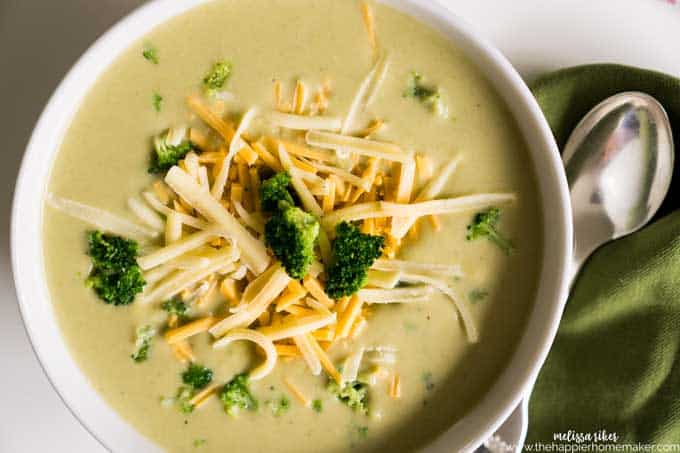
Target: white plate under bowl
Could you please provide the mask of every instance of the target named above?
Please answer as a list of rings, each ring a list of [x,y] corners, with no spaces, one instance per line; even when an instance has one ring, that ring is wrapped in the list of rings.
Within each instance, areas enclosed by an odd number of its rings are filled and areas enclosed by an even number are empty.
[[[205,0],[157,0],[147,4],[114,26],[85,53],[57,89],[40,118],[26,150],[16,187],[11,230],[12,260],[17,292],[27,331],[45,371],[62,398],[78,418],[99,441],[111,450],[123,452],[155,451],[159,448],[139,434],[113,411],[92,388],[71,357],[62,339],[50,304],[43,266],[41,225],[44,194],[51,164],[72,117],[89,88],[99,76],[122,51],[156,25]],[[515,117],[527,143],[538,180],[544,224],[544,237],[548,238],[542,257],[543,264],[536,301],[519,345],[508,367],[478,405],[465,417],[431,443],[427,451],[440,452],[472,448],[488,437],[512,411],[536,375],[554,338],[566,295],[566,269],[571,250],[571,221],[566,183],[557,149],[549,129],[536,103],[521,78],[499,52],[448,10],[429,0],[384,0],[389,4],[417,18],[446,35],[477,64],[504,99]]]

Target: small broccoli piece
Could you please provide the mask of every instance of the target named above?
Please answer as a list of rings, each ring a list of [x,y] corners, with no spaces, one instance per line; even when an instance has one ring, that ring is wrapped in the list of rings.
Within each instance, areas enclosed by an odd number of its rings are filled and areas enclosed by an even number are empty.
[[[468,299],[473,303],[479,302],[485,299],[486,299],[489,294],[488,291],[482,289],[476,288],[471,290],[468,294]]]
[[[282,396],[279,400],[275,400],[270,402],[272,413],[275,417],[279,417],[285,413],[290,409],[291,403],[289,399],[285,396]]]
[[[315,412],[320,413],[323,411],[323,403],[320,399],[316,399],[312,401],[312,407]]]
[[[153,107],[156,112],[160,112],[161,110],[163,98],[159,93],[155,92],[152,95],[152,103]]]
[[[225,83],[230,76],[232,71],[232,66],[230,62],[225,61],[221,61],[213,64],[213,65],[209,73],[204,77],[203,82],[204,89],[208,94],[212,94],[216,91],[223,87]]]
[[[191,386],[194,390],[199,390],[207,386],[213,380],[213,371],[202,365],[193,363],[188,366],[187,370],[182,373],[182,380],[185,384]]]
[[[92,231],[88,233],[89,255],[92,261],[92,268],[86,280],[86,285],[92,288],[105,303],[116,305],[126,305],[131,303],[136,295],[143,290],[145,283],[136,260],[138,253],[138,244],[134,241],[113,235],[105,234],[99,231]]]
[[[165,311],[170,315],[175,315],[181,321],[185,321],[188,316],[189,307],[181,300],[177,298],[173,298],[166,301],[161,304],[161,308]]]
[[[199,438],[201,439],[195,439],[193,442],[193,446],[199,448],[197,447],[201,447],[207,444],[207,440],[205,439]]]
[[[157,51],[157,49],[151,45],[148,45],[143,49],[142,53],[143,57],[148,61],[154,64],[159,64],[159,59]]]
[[[485,237],[497,245],[509,256],[514,250],[512,242],[501,235],[496,228],[496,226],[500,219],[500,208],[493,207],[485,211],[480,212],[475,215],[472,221],[467,227],[467,233],[466,237],[469,241]]]
[[[320,228],[318,220],[312,215],[295,206],[290,205],[285,201],[280,201],[280,208],[267,222],[265,226],[265,237],[266,243],[272,250],[274,254],[284,267],[290,277],[298,280],[305,277],[314,259],[314,249]]]
[[[430,391],[434,389],[435,385],[433,378],[433,376],[431,372],[427,372],[422,375],[422,379],[424,386],[427,391]]]
[[[150,352],[152,340],[156,333],[155,329],[149,325],[139,327],[136,331],[135,351],[130,357],[137,363],[145,361],[148,359]]]
[[[345,383],[341,388],[335,381],[330,381],[327,387],[328,391],[334,394],[341,402],[349,407],[353,410],[362,412],[364,414],[368,414],[368,385],[356,380],[354,381]]]
[[[413,98],[418,100],[432,111],[444,118],[448,116],[448,110],[442,99],[439,89],[423,85],[422,80],[423,79],[422,75],[414,71],[409,74],[407,86],[403,94],[404,97]]]
[[[361,233],[358,227],[348,222],[342,222],[336,226],[336,238],[332,244],[334,261],[327,270],[328,278],[326,285],[326,294],[335,299],[353,294],[365,285],[369,268],[377,258],[381,256],[384,245],[384,237]]]
[[[177,391],[174,397],[161,397],[160,401],[162,406],[168,408],[175,405],[179,411],[185,414],[191,413],[194,409],[194,405],[190,402],[197,392],[192,387],[188,386],[180,386]]]
[[[180,160],[184,158],[189,151],[193,148],[191,142],[185,139],[186,129],[183,128],[171,129],[164,133],[154,137],[153,146],[153,151],[151,166],[148,170],[149,173],[156,174],[166,172]]]
[[[295,205],[293,198],[288,190],[291,180],[290,175],[286,172],[281,172],[262,182],[260,189],[261,206],[264,211],[273,212],[277,211],[279,206],[279,201],[284,201],[291,205]]]
[[[190,401],[196,393],[192,387],[188,386],[180,386],[176,394],[175,401],[177,405],[180,412],[187,414],[193,412],[195,407]]]
[[[247,374],[243,373],[235,376],[232,380],[225,384],[219,393],[219,397],[223,404],[225,412],[232,416],[237,416],[240,410],[253,410],[257,409],[258,403],[250,392],[248,384],[249,379]]]
[[[404,97],[417,98],[415,99],[423,100],[431,97],[437,95],[437,89],[425,86],[422,84],[423,76],[417,72],[413,71],[409,73],[409,75],[407,83],[407,87],[403,94]]]

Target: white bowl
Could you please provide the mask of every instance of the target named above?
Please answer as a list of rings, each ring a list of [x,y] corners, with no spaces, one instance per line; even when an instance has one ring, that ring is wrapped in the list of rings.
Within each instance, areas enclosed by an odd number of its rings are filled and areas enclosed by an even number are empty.
[[[119,452],[158,451],[157,447],[116,414],[93,389],[70,355],[63,340],[53,312],[46,283],[42,249],[42,220],[43,202],[50,168],[72,117],[90,87],[115,59],[135,41],[157,25],[207,0],[155,0],[136,10],[108,31],[81,57],[56,90],[42,114],[28,144],[15,189],[11,231],[12,263],[21,312],[36,354],[55,389],[80,422],[108,449]],[[549,127],[532,95],[516,71],[495,48],[449,11],[431,0],[382,0],[387,4],[414,17],[444,34],[477,65],[501,95],[516,119],[529,149],[537,178],[544,223],[543,230],[545,241],[540,279],[536,299],[521,340],[508,366],[482,400],[468,414],[433,441],[426,449],[433,452],[447,452],[473,449],[490,436],[510,414],[531,387],[553,341],[567,294],[566,272],[572,244],[571,215],[566,181],[558,151]]]

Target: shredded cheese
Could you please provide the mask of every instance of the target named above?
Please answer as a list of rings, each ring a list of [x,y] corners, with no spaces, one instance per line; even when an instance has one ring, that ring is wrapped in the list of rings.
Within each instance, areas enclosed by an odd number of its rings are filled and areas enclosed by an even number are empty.
[[[305,84],[298,79],[294,92],[292,105],[294,113],[300,115],[304,112],[307,98],[307,89]]]
[[[288,284],[282,295],[277,299],[275,307],[275,312],[280,312],[285,310],[289,307],[294,304],[305,296],[307,292],[297,280],[291,280]]]
[[[368,35],[369,43],[374,50],[377,46],[377,42],[375,30],[375,22],[373,12],[370,6],[367,2],[362,2],[362,14]]]
[[[412,153],[403,150],[396,145],[390,143],[349,136],[314,130],[309,130],[306,135],[305,139],[309,145],[327,149],[346,149],[354,153],[361,155],[380,158],[391,161],[401,162],[406,161],[412,158]]]
[[[271,153],[267,149],[263,144],[259,142],[252,143],[252,148],[258,155],[261,160],[275,172],[279,172],[283,170],[281,164],[278,159]]]
[[[207,137],[204,133],[197,129],[193,127],[189,129],[189,139],[191,143],[195,145],[202,150],[206,151],[209,147],[209,142]]]
[[[364,353],[364,347],[359,347],[356,351],[349,355],[345,360],[343,365],[342,378],[343,383],[355,381],[358,375]]]
[[[242,259],[255,274],[263,272],[269,264],[270,259],[265,246],[263,242],[255,238],[215,199],[201,190],[197,183],[191,179],[187,173],[175,166],[170,169],[165,178],[166,183],[177,193],[189,203],[200,213],[209,220],[217,223],[224,228],[224,232],[234,239],[241,250]]]
[[[400,171],[394,202],[408,204],[410,201],[415,182],[415,172],[416,166],[415,161],[411,159],[400,164]],[[410,228],[410,217],[396,217],[392,219],[391,231],[391,235],[397,238],[402,238]]]
[[[171,345],[172,352],[178,360],[182,362],[193,362],[195,359],[195,357],[191,348],[191,347],[187,341],[180,341]]]
[[[266,310],[269,306],[284,289],[291,280],[286,273],[284,268],[277,262],[267,270],[250,283],[244,292],[242,300],[242,309],[232,315],[228,316],[216,324],[210,329],[210,333],[216,337],[222,336],[230,330],[239,327],[247,326],[259,317],[262,312]]]
[[[159,283],[155,288],[141,298],[141,302],[146,304],[159,301],[166,300],[179,293],[183,290],[197,283],[206,278],[213,273],[224,268],[228,265],[233,265],[234,260],[239,256],[234,251],[233,247],[227,246],[225,249],[218,251],[215,257],[211,259],[210,264],[206,266],[193,269],[183,270],[175,274],[168,279]]]
[[[153,210],[146,204],[142,202],[135,197],[130,197],[128,200],[128,206],[130,209],[142,223],[156,231],[160,232],[164,231],[165,225],[163,219]]]
[[[236,201],[233,204],[234,209],[238,215],[243,221],[244,224],[256,232],[261,235],[264,234],[265,226],[263,221],[259,218],[247,212],[240,202]]]
[[[398,374],[394,374],[390,382],[389,389],[389,396],[394,399],[397,399],[401,397],[401,382],[400,377]]]
[[[212,316],[208,316],[191,322],[180,327],[166,331],[164,337],[167,343],[172,345],[180,342],[190,337],[207,331],[215,323],[216,319]]]
[[[360,315],[356,320],[350,331],[349,336],[350,340],[355,340],[366,328],[368,323],[366,318]]]
[[[218,200],[222,198],[222,197],[229,173],[230,165],[231,161],[241,148],[248,145],[240,138],[243,132],[247,129],[257,113],[257,109],[253,107],[245,112],[237,129],[234,133],[230,142],[229,150],[222,163],[218,174],[211,190],[211,194]]]
[[[454,304],[459,314],[466,332],[468,339],[471,343],[477,343],[479,335],[476,327],[469,307],[466,301],[457,295],[453,288],[438,279],[421,275],[416,275],[404,273],[402,276],[402,281],[413,283],[424,283],[432,286],[448,297]]]
[[[379,258],[372,264],[372,269],[387,271],[400,271],[418,274],[422,274],[437,275],[447,277],[455,277],[460,278],[464,276],[463,272],[460,265],[435,264],[429,263],[419,263],[412,261]]]
[[[490,193],[464,196],[453,198],[425,201],[411,204],[405,204],[381,201],[362,203],[337,210],[327,215],[321,220],[324,227],[329,230],[342,221],[353,221],[381,217],[412,217],[416,218],[433,214],[456,213],[465,211],[482,209],[497,205],[510,203],[516,200],[515,194],[509,193]]]
[[[267,141],[270,142],[273,146],[277,147],[281,144],[284,145],[289,154],[310,159],[326,162],[332,162],[335,160],[335,156],[332,152],[325,150],[312,148],[305,145],[304,144],[281,140],[273,137],[266,137]]]
[[[273,341],[289,338],[304,334],[329,325],[336,322],[336,315],[334,314],[315,314],[291,319],[285,318],[282,323],[276,326],[267,326],[258,328],[258,331],[267,336]]]
[[[336,177],[345,181],[366,191],[369,191],[371,187],[371,181],[357,176],[346,170],[336,167],[326,165],[315,162],[311,162],[307,163],[316,171],[317,170],[323,173],[335,175]]]
[[[284,379],[284,383],[294,397],[305,407],[309,407],[310,401],[299,389],[299,388],[295,385],[286,377]]]
[[[207,222],[182,212],[170,208],[162,203],[155,194],[147,191],[142,194],[142,195],[152,208],[166,216],[166,222],[167,220],[167,216],[176,214],[185,225],[198,229],[207,229],[209,226]]]
[[[303,280],[303,285],[306,290],[320,303],[327,308],[331,308],[334,306],[335,302],[330,298],[326,295],[324,288],[319,280],[309,275],[307,275]]]
[[[316,339],[309,335],[307,337],[323,368],[325,369],[326,373],[340,385],[342,384],[342,378],[340,374],[326,353],[326,352],[319,344]]]
[[[230,143],[235,131],[232,126],[227,123],[215,113],[205,106],[198,96],[188,96],[187,102],[192,111],[202,120],[222,137],[225,142]]]
[[[359,315],[364,301],[356,294],[351,297],[347,308],[343,311],[338,320],[338,324],[336,328],[336,340],[348,337],[352,326],[355,320]]]
[[[279,146],[279,157],[284,168],[291,176],[291,184],[298,195],[305,210],[318,217],[322,216],[323,212],[313,195],[301,179],[299,175],[299,171],[293,165],[289,155],[285,148],[281,143]]]
[[[254,330],[248,329],[235,329],[230,332],[218,340],[213,344],[213,348],[220,348],[225,346],[232,342],[240,340],[245,340],[253,342],[258,346],[262,348],[266,355],[265,361],[260,365],[249,372],[249,378],[252,380],[260,380],[269,374],[275,367],[278,355],[275,347],[271,340],[266,336]]]
[[[181,255],[199,247],[209,242],[216,237],[220,235],[220,229],[217,227],[212,227],[208,229],[194,233],[180,240],[170,241],[170,244],[149,254],[142,256],[137,259],[138,264],[142,270],[147,270],[171,260]],[[176,214],[171,217],[177,221],[178,217]],[[181,220],[179,223],[181,229]]]
[[[296,130],[308,130],[312,129],[332,131],[339,131],[342,126],[342,120],[337,117],[315,116],[306,116],[299,114],[294,114],[284,113],[276,111],[272,111],[269,115],[269,120],[276,126]]]
[[[128,220],[117,216],[99,208],[94,207],[72,200],[57,196],[50,192],[47,197],[47,202],[51,207],[91,225],[98,229],[108,232],[142,241],[155,238],[159,235],[158,231],[139,225]]]
[[[394,288],[399,283],[400,273],[398,270],[380,270],[374,267],[374,268],[368,270],[368,274],[366,284],[367,287],[374,287],[386,289]]]
[[[406,303],[413,303],[427,301],[433,293],[435,289],[431,286],[424,285],[402,288],[384,289],[362,289],[358,291],[357,296],[369,304]]]
[[[199,407],[208,400],[208,398],[216,394],[220,384],[216,383],[213,383],[200,391],[189,400],[189,404],[195,407]]]
[[[293,345],[281,344],[275,344],[276,351],[279,357],[300,357],[300,352],[297,346]]]
[[[300,352],[308,367],[313,375],[319,375],[322,369],[321,363],[316,355],[308,337],[304,334],[293,337],[294,342]]]

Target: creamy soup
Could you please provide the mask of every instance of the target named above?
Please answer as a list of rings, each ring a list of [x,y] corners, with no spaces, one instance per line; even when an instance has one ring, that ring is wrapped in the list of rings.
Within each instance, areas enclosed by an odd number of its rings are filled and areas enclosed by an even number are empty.
[[[472,343],[455,302],[429,283],[401,277],[398,287],[426,287],[427,291],[396,303],[373,304],[362,301],[349,333],[336,339],[333,335],[350,301],[337,299],[329,309],[297,302],[301,313],[332,313],[334,321],[313,334],[340,374],[346,372],[345,358],[365,347],[357,380],[367,380],[367,412],[352,409],[327,388],[333,378],[327,369],[315,376],[290,337],[276,341],[280,357],[271,373],[247,384],[258,408],[229,415],[217,394],[236,374],[252,371],[265,357],[250,342],[240,341],[213,350],[214,336],[204,330],[183,340],[191,357],[182,356],[163,336],[194,319],[224,319],[239,301],[227,301],[219,282],[231,274],[214,274],[218,286],[205,301],[182,290],[191,314],[186,321],[174,319],[161,308],[161,300],[144,300],[159,282],[149,283],[130,305],[106,304],[85,282],[91,267],[86,233],[98,228],[49,205],[44,212],[44,250],[49,287],[58,321],[72,355],[101,396],[138,431],[169,451],[270,452],[408,451],[422,447],[462,417],[482,398],[508,363],[532,304],[540,266],[541,216],[530,160],[516,124],[497,93],[465,56],[436,31],[384,5],[335,0],[215,0],[160,25],[116,59],[88,93],[65,136],[51,173],[48,192],[141,224],[127,205],[164,178],[164,173],[148,174],[153,138],[172,126],[185,125],[208,142],[192,151],[208,169],[208,188],[215,185],[216,173],[205,155],[230,147],[186,105],[189,94],[234,128],[250,106],[258,107],[242,142],[251,144],[265,133],[338,158],[358,178],[363,177],[369,156],[305,143],[305,133],[271,124],[270,111],[277,108],[290,120],[299,101],[299,116],[315,113],[315,118],[330,118],[331,139],[344,132],[363,138],[362,130],[374,125],[365,141],[395,144],[416,163],[413,187],[405,187],[406,199],[398,198],[400,164],[381,159],[377,173],[383,184],[373,198],[415,203],[419,190],[454,158],[460,161],[435,198],[448,199],[471,194],[514,193],[514,202],[498,202],[501,217],[493,227],[513,244],[509,253],[488,235],[467,240],[468,226],[496,203],[422,217],[397,248],[393,240],[385,242],[383,259],[461,267],[460,271],[437,277],[468,311],[479,337]],[[213,371],[207,398],[185,412],[177,393],[191,359]],[[374,95],[355,114],[351,131],[340,131],[336,119],[344,119],[368,73]],[[206,91],[203,80],[217,62],[230,62],[232,71],[222,86]],[[136,328],[148,325],[154,329],[146,360],[134,361]],[[378,235],[390,232],[390,220],[378,217],[354,223],[363,231]],[[250,167],[241,153],[230,165],[259,172],[262,181],[274,173],[259,156]],[[271,318],[295,315],[284,310],[277,312],[273,301],[264,318],[250,324],[251,329],[277,322]],[[262,222],[253,191],[245,185],[243,206]],[[310,175],[305,183],[321,208],[327,196]],[[165,245],[163,230],[157,239],[141,243],[141,257]],[[224,200],[231,201],[239,171],[234,170],[225,185]],[[350,204],[337,187],[331,210]],[[203,215],[180,203],[177,208],[202,221]],[[343,179],[295,167],[325,181]],[[292,99],[297,80],[308,95]],[[349,201],[358,189],[345,181]],[[297,156],[298,163],[319,164],[312,158]],[[246,229],[253,238],[262,239],[253,227]],[[355,204],[368,200],[367,195],[358,194]],[[271,101],[280,87],[279,106]],[[276,157],[277,147],[267,146],[269,154]],[[183,238],[196,232],[186,225]],[[234,217],[243,217],[225,202]],[[259,272],[251,270],[241,284]],[[209,288],[193,285],[193,293]],[[315,279],[323,285],[324,272]]]

